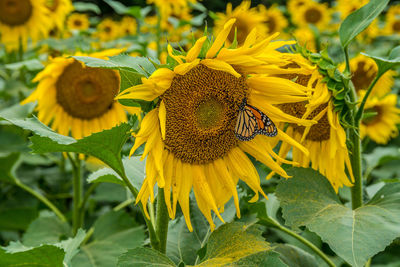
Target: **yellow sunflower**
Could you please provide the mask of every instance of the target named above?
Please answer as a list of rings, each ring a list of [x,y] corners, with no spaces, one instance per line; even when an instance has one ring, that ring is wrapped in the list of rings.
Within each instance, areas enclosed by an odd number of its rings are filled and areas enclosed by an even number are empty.
[[[122,36],[127,36],[136,34],[137,28],[137,23],[135,18],[128,16],[124,16],[120,22],[119,26],[120,28],[120,32]]]
[[[391,35],[396,34],[396,35],[400,34],[400,5],[393,5],[392,7],[391,5],[385,17],[385,25],[382,31],[384,35]]]
[[[386,144],[392,138],[398,136],[398,130],[397,126],[400,122],[400,109],[396,108],[397,102],[397,94],[388,94],[382,97],[374,96],[370,96],[367,100],[364,110],[364,117],[360,125],[360,130],[361,138],[367,136],[375,142],[379,144]],[[365,91],[360,92],[361,98],[365,93]]]
[[[352,72],[352,76],[351,80],[357,92],[368,89],[368,87],[376,76],[378,68],[374,60],[368,57],[364,56],[361,54],[350,60],[350,68]],[[390,92],[394,84],[394,79],[395,71],[389,70],[380,78],[374,87],[372,94],[376,95],[381,96],[385,95]],[[346,68],[342,65],[342,69]]]
[[[226,23],[233,18],[236,19],[236,23],[232,28],[227,38],[227,43],[233,43],[235,35],[235,31],[237,31],[237,39],[238,45],[242,45],[246,39],[247,35],[255,28],[257,29],[258,37],[263,37],[267,35],[268,29],[267,19],[263,13],[256,8],[250,8],[252,2],[244,0],[239,6],[232,10],[232,4],[228,2],[226,9],[226,13],[217,13],[218,19],[214,21],[214,34],[217,34],[223,30]]]
[[[120,34],[120,27],[116,22],[109,18],[106,18],[97,25],[97,31],[94,36],[98,37],[101,41],[110,41],[116,39]]]
[[[287,8],[290,14],[292,14],[298,12],[298,8],[299,8],[307,3],[314,1],[312,0],[288,0],[287,3]]]
[[[259,5],[258,7],[261,13],[263,13],[266,18],[266,22],[268,29],[268,34],[272,34],[276,32],[281,32],[288,26],[288,22],[286,18],[280,10],[276,5],[274,5],[267,9],[264,5]]]
[[[37,101],[37,110],[39,120],[61,134],[66,135],[71,134],[74,138],[78,139],[114,126],[127,120],[127,118],[124,107],[113,99],[118,94],[120,85],[120,78],[118,72],[113,70],[87,67],[73,58],[67,57],[55,57],[51,62],[44,70],[37,75],[33,81],[39,83],[36,90],[27,98],[21,104]],[[89,56],[105,59],[110,56],[119,54],[123,50],[117,49],[104,50],[106,51],[90,54]],[[78,53],[77,56],[86,56],[86,55]]]
[[[46,0],[46,5],[50,12],[49,15],[53,24],[55,28],[62,31],[64,28],[65,24],[65,20],[69,13],[73,11],[73,7],[71,1],[69,0]]]
[[[306,88],[290,80],[278,77],[271,77],[280,66],[289,62],[275,49],[295,42],[271,41],[276,35],[270,37],[261,42],[256,41],[257,34],[255,28],[249,35],[241,47],[236,49],[226,48],[224,44],[236,20],[232,18],[211,44],[206,36],[200,38],[188,52],[183,55],[174,55],[172,48],[168,47],[170,57],[176,61],[177,66],[172,70],[165,68],[159,68],[148,78],[143,78],[141,84],[128,89],[121,93],[116,99],[141,99],[147,101],[156,101],[157,106],[144,117],[130,154],[145,142],[143,158],[147,156],[146,165],[146,178],[136,200],[142,202],[145,208],[149,198],[154,201],[153,189],[156,184],[164,190],[166,203],[170,217],[174,218],[178,201],[183,212],[188,228],[192,231],[189,213],[189,195],[193,187],[198,206],[210,224],[211,228],[215,227],[211,214],[211,210],[222,220],[220,215],[226,202],[233,197],[238,217],[240,214],[239,203],[236,186],[240,178],[256,193],[251,201],[256,201],[260,193],[265,196],[260,186],[260,181],[256,170],[246,152],[284,177],[288,177],[285,171],[275,162],[274,158],[289,164],[294,163],[278,157],[272,148],[279,140],[307,153],[307,151],[290,137],[278,128],[276,137],[271,138],[264,135],[257,135],[254,139],[247,141],[240,141],[235,134],[239,108],[245,99],[264,113],[275,123],[289,122],[308,126],[315,122],[288,115],[273,105],[307,100]]]
[[[160,11],[161,17],[163,21],[166,21],[171,15],[178,16],[187,11],[189,7],[189,3],[193,3],[193,4],[197,2],[196,0],[147,0],[147,4],[155,4],[155,5]]]
[[[291,13],[292,19],[294,24],[298,25],[300,27],[308,27],[310,23],[318,28],[318,29],[323,30],[328,27],[331,20],[331,11],[326,3],[320,3],[309,1],[299,7],[296,11]]]
[[[74,13],[70,15],[67,20],[67,28],[70,30],[74,30],[83,31],[88,29],[90,25],[89,19],[87,14],[75,13]]]
[[[39,40],[41,38],[46,38],[52,26],[50,18],[48,17],[49,11],[46,7],[45,0],[0,0],[0,43],[4,44],[7,51],[18,50],[20,43],[25,50],[29,38],[34,42]]]
[[[319,123],[305,127],[294,124],[289,124],[286,133],[306,147],[309,151],[309,155],[303,153],[297,147],[293,147],[292,152],[293,161],[299,162],[302,167],[310,167],[317,170],[327,178],[337,193],[339,187],[352,185],[350,181],[354,180],[352,173],[352,169],[346,144],[346,134],[339,121],[338,113],[334,112],[333,101],[331,93],[328,89],[324,77],[320,74],[318,69],[314,67],[314,70],[306,73],[300,68],[298,73],[286,74],[280,74],[277,76],[293,80],[297,83],[306,86],[309,90],[312,99],[306,101],[281,105],[281,109],[285,112],[299,118],[315,119]],[[280,147],[279,156],[285,157],[292,148],[285,143]],[[300,58],[297,61],[287,65],[283,71],[299,68]],[[310,70],[313,66],[307,61],[302,63],[307,65]],[[346,173],[346,168],[349,173],[350,179]]]
[[[370,1],[368,0],[351,1],[345,0],[337,0],[336,3],[336,10],[340,12],[341,21],[342,20],[343,20],[349,15],[356,10],[367,4]]]

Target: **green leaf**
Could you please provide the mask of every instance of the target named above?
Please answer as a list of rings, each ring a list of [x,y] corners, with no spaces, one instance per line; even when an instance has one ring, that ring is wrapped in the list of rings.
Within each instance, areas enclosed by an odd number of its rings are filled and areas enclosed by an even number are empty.
[[[134,186],[136,188],[141,188],[141,186],[145,176],[145,160],[140,160],[141,156],[134,156],[128,157],[123,159],[123,164],[126,174],[128,178]],[[126,184],[122,179],[116,172],[109,168],[103,168],[91,174],[90,174],[87,180],[88,183],[97,183],[104,182],[113,183],[125,186]]]
[[[122,55],[112,56],[107,60],[96,58],[91,57],[75,56],[74,58],[85,63],[86,66],[93,67],[97,67],[113,69],[119,70],[121,69],[131,71],[147,77],[153,73],[156,70],[154,66],[147,58],[141,57],[132,57],[125,54],[120,54]]]
[[[281,260],[289,266],[292,267],[305,267],[303,266],[312,267],[316,267],[320,266],[318,265],[315,257],[307,252],[295,246],[288,244],[278,244],[274,249],[274,251],[278,252],[280,256],[279,256]]]
[[[101,12],[100,8],[95,4],[91,3],[83,2],[73,2],[73,4],[75,11],[82,12],[93,12],[97,14],[100,14]]]
[[[62,222],[54,213],[47,211],[42,211],[37,219],[34,220],[29,226],[27,230],[24,234],[22,239],[24,245],[32,247],[38,246],[44,244],[54,244],[59,242],[67,237],[71,235],[71,231],[70,227],[67,222]]]
[[[123,15],[129,13],[130,9],[121,3],[117,1],[111,0],[102,0],[112,7],[115,12],[120,15]]]
[[[64,263],[68,266],[70,266],[71,260],[79,251],[79,247],[83,241],[85,239],[86,235],[85,231],[83,229],[79,229],[75,237],[67,239],[55,244],[54,245],[61,248],[65,251]]]
[[[25,266],[46,267],[62,267],[65,252],[62,249],[55,246],[47,245],[42,246],[24,251],[13,253],[8,253],[4,250],[0,248],[0,266],[15,267]]]
[[[313,169],[293,168],[287,173],[294,178],[281,181],[277,187],[276,194],[281,203],[283,215],[288,225],[294,227],[305,226],[320,236],[324,242],[328,243],[333,251],[353,266],[363,266],[368,259],[382,250],[400,235],[400,183],[387,184],[367,203],[363,206],[354,210],[342,205],[327,179]]]
[[[242,223],[233,222],[235,223],[224,224],[211,234],[211,235],[207,243],[206,252],[204,259],[198,266],[229,266],[242,264],[242,265],[246,264],[249,266],[259,266],[263,258],[262,255],[265,255],[271,249],[269,243],[266,242],[262,236],[262,232],[257,225],[246,225]]]
[[[343,48],[346,48],[349,44],[354,38],[368,27],[372,22],[385,8],[389,1],[390,0],[371,0],[369,3],[352,13],[344,20],[340,26],[339,31],[339,35],[341,44]]]
[[[44,68],[44,65],[37,59],[29,59],[31,60],[22,61],[14,63],[4,65],[6,69],[14,70],[18,70],[24,67],[26,67],[27,70],[31,71],[35,71],[40,70]]]
[[[9,155],[2,157],[0,157],[0,181],[5,182],[14,183],[16,182],[15,171],[16,167],[17,169],[17,164],[20,157],[20,153],[10,153]]]
[[[374,56],[364,53],[360,53],[362,54],[373,59],[376,63],[378,67],[378,76],[382,75],[387,71],[396,67],[400,65],[400,46],[396,46],[398,47],[393,48],[389,54],[390,55],[386,58]]]
[[[78,253],[72,260],[72,266],[77,267],[103,267],[116,266],[118,256],[125,252],[128,249],[143,245],[145,237],[143,226],[136,226],[136,224],[128,214],[121,210],[117,212],[111,211],[101,216],[94,224],[93,240],[90,243],[83,245]]]
[[[139,247],[134,249],[129,250],[118,258],[118,262],[117,267],[141,267],[145,266],[154,267],[165,267],[170,266],[174,267],[176,266],[168,257],[161,253],[155,250],[150,248]]]

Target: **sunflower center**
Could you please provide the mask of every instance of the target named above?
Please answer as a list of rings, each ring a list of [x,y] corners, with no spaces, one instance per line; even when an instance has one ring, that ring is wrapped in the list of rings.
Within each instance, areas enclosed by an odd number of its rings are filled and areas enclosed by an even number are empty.
[[[104,29],[104,32],[108,34],[109,33],[111,32],[111,27],[110,26],[106,26]]]
[[[311,9],[306,10],[305,15],[305,19],[307,23],[311,23],[314,24],[320,21],[322,17],[322,16],[321,12],[317,9],[313,8],[309,8]]]
[[[359,90],[363,90],[367,89],[370,84],[375,77],[376,76],[376,72],[377,71],[373,70],[372,66],[366,69],[365,62],[360,61],[359,63],[358,61],[357,67],[351,79],[354,86],[357,91]]]
[[[270,34],[276,32],[276,28],[277,26],[276,22],[274,18],[270,17],[269,19],[268,17],[267,23],[266,21],[268,27],[268,31]]]
[[[83,26],[82,25],[82,21],[78,20],[74,20],[73,24],[77,27]]]
[[[248,25],[244,19],[236,18],[236,21],[233,26],[227,38],[231,43],[233,43],[235,35],[235,29],[236,31],[236,35],[238,44],[240,45],[244,43],[246,38],[250,32],[251,30],[248,26]]]
[[[80,62],[75,61],[66,67],[56,82],[57,96],[57,101],[70,116],[82,119],[92,119],[100,116],[109,110],[112,106],[115,96],[119,90],[119,78],[115,72],[111,70],[97,68],[83,67]]]
[[[59,5],[59,0],[47,0],[46,3],[47,8],[51,11],[53,12],[56,11]]]
[[[396,20],[392,25],[392,30],[395,32],[400,32],[400,20]]]
[[[206,163],[222,157],[238,144],[234,131],[238,114],[238,108],[242,100],[246,95],[248,88],[244,78],[238,78],[226,72],[211,69],[200,64],[184,75],[176,75],[173,80],[170,87],[161,97],[165,104],[166,110],[166,130],[165,145],[167,149],[184,162],[199,164]]]
[[[381,107],[377,106],[364,110],[364,116],[362,120],[362,124],[367,125],[372,125],[380,121],[381,121],[382,111]]]
[[[32,4],[30,0],[0,0],[0,22],[10,26],[16,26],[21,25],[28,21],[32,14],[33,9]]]
[[[326,112],[319,121],[318,119],[318,123],[314,124],[310,129],[305,139],[312,141],[320,141],[329,140],[330,136],[330,126]],[[306,107],[305,106],[307,102],[296,102],[298,103],[284,104],[279,107],[286,113],[301,119],[306,111]],[[327,104],[322,104],[315,109],[306,119],[312,119],[316,116],[327,107]],[[296,124],[290,124],[297,133],[304,134],[305,126],[299,126]]]

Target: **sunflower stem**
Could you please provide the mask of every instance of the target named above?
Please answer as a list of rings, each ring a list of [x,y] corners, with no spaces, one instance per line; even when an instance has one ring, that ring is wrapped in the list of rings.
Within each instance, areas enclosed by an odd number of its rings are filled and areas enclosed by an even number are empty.
[[[89,188],[87,189],[79,206],[79,223],[80,225],[84,225],[85,213],[85,207],[88,200],[90,196],[93,192],[100,184],[101,183],[93,183],[95,184],[91,184]]]
[[[156,221],[156,233],[159,240],[160,241],[158,249],[161,253],[165,254],[166,252],[166,247],[168,231],[169,217],[168,212],[165,201],[164,194],[164,189],[159,187],[158,192],[157,200]]]
[[[336,267],[336,266],[331,260],[331,259],[312,243],[300,235],[283,226],[278,223],[275,223],[273,227],[293,237],[301,242],[312,250],[331,267]]]
[[[143,216],[149,232],[149,236],[151,245],[154,248],[158,248],[160,243],[157,235],[156,234],[154,226],[150,219],[145,214],[143,205],[139,202],[139,206],[142,214]],[[117,173],[122,179],[134,197],[136,199],[137,199],[138,193],[137,189],[135,188],[126,175],[124,171],[120,171],[119,169],[114,169]],[[121,164],[122,166],[122,162],[121,160]]]
[[[350,155],[350,159],[352,167],[354,179],[354,184],[351,188],[352,210],[362,206],[363,199],[362,192],[363,194],[362,183],[361,148],[361,140],[359,135],[360,121],[355,119],[355,114],[357,114],[357,108],[358,107],[354,106],[351,115],[352,113],[351,119],[351,123],[354,127],[349,129],[349,134],[350,142],[352,145],[351,149],[348,149],[351,151]],[[350,95],[350,101],[354,103],[357,101],[357,95],[354,86],[350,81],[349,86],[350,92],[349,97]]]
[[[75,160],[68,152],[67,154],[73,168],[73,216],[72,220],[73,230],[73,235],[75,235],[80,227],[81,227],[80,218],[80,208],[82,196],[82,186],[81,167],[81,163],[79,158],[79,154],[75,154]]]
[[[350,74],[351,73],[350,70],[350,63],[349,59],[348,46],[344,47],[345,62],[346,62],[345,72],[346,74]]]
[[[369,86],[361,102],[360,107],[359,107],[357,112],[355,116],[355,122],[360,121],[363,115],[364,108],[367,100],[372,91],[372,90],[381,76],[385,73],[384,72],[382,73],[378,73],[378,75],[377,75]]]
[[[156,8],[157,20],[156,32],[157,44],[156,42],[157,48],[157,59],[161,58],[160,57],[161,51],[161,14],[159,8]]]
[[[21,182],[20,180],[16,179],[15,180],[15,185],[17,185],[19,187],[32,195],[44,204],[51,210],[52,210],[61,221],[66,222],[67,222],[67,219],[66,218],[56,206],[44,196],[38,192]]]

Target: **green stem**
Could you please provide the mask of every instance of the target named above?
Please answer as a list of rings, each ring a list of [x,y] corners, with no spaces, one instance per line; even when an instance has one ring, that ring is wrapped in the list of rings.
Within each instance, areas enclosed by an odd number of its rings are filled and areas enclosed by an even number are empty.
[[[168,231],[168,226],[169,220],[168,211],[165,202],[164,193],[164,189],[159,187],[158,192],[157,200],[156,221],[156,233],[158,238],[160,242],[158,250],[162,253],[166,254],[166,247]]]
[[[161,16],[160,11],[157,7],[156,14],[157,12],[157,21],[156,36],[157,52],[157,56],[158,60],[160,58],[161,50]]]
[[[69,159],[72,165],[73,169],[73,216],[72,220],[73,230],[73,234],[75,235],[80,227],[81,227],[80,220],[80,208],[82,196],[82,189],[81,168],[81,163],[79,158],[79,154],[75,155],[76,159],[75,160],[67,153]]]
[[[150,219],[147,218],[145,214],[143,205],[139,202],[139,204],[138,204],[140,208],[147,226],[149,233],[150,242],[152,247],[155,248],[159,247],[159,240],[156,234],[153,224]],[[124,172],[117,169],[115,169],[115,170],[125,183],[128,188],[134,197],[136,200],[137,198],[138,192],[137,190],[132,184]],[[122,161],[121,164],[122,166]]]
[[[363,194],[362,183],[361,148],[361,140],[359,135],[360,121],[356,119],[358,112],[357,107],[355,104],[351,112],[351,123],[353,127],[349,129],[349,138],[352,145],[350,151],[350,158],[354,179],[354,184],[351,189],[352,208],[355,209],[362,206],[363,199],[362,192]],[[357,99],[357,94],[353,84],[349,81],[349,95],[351,103],[356,103]],[[348,47],[345,47],[344,49],[346,64],[345,74],[349,75],[351,74],[348,51]]]
[[[126,207],[134,203],[135,203],[135,199],[134,198],[130,198],[128,199],[114,207],[113,210],[114,211],[116,212],[117,211],[121,210]]]
[[[22,189],[29,193],[35,197],[44,204],[57,215],[57,216],[61,221],[65,222],[67,221],[66,217],[62,214],[58,208],[44,196],[39,193],[28,186],[22,183],[20,180],[16,179],[15,184],[16,185]]]
[[[88,189],[87,189],[79,206],[79,215],[78,220],[79,218],[79,223],[82,227],[84,225],[85,213],[85,207],[88,200],[90,196],[93,192],[100,184],[101,183],[93,183],[95,184],[91,184]]]
[[[277,223],[275,223],[274,226],[277,229],[282,231],[295,238],[301,242],[312,250],[325,261],[328,265],[332,267],[336,267],[336,266],[329,258],[326,254],[325,254],[318,248],[312,243],[300,235],[296,233],[285,227],[284,227]]]
[[[369,86],[366,92],[366,93],[363,98],[359,108],[355,116],[355,121],[356,123],[360,121],[362,121],[361,120],[366,102],[375,85],[381,76],[382,74],[377,73],[379,74],[377,75]]]

